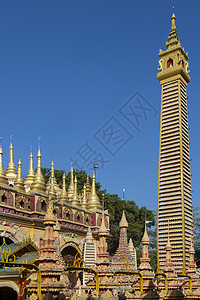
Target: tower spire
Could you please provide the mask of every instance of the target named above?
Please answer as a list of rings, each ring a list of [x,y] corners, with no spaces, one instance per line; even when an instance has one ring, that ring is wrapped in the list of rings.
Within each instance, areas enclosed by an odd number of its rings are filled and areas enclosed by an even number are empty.
[[[95,170],[93,173],[92,181],[92,185],[91,192],[88,198],[88,208],[92,210],[92,209],[97,208],[97,209],[101,209],[101,205],[99,199],[99,198],[96,193],[95,178]]]
[[[148,246],[150,242],[147,231],[146,220],[145,221],[145,228],[143,237],[141,243],[142,241],[143,248],[142,253],[142,257],[140,259],[140,263],[141,261],[139,268],[139,270],[144,271],[148,270],[152,270],[152,269],[149,263],[150,263],[149,253],[148,250]]]
[[[54,163],[52,159],[51,168],[51,173],[53,178],[53,182],[55,190],[55,192],[58,188],[59,190],[59,185],[57,183],[55,176],[54,167]],[[51,183],[51,177],[50,175],[47,185],[47,191],[50,187]]]
[[[71,164],[71,168],[70,175],[71,176],[70,179],[70,184],[68,189],[68,193],[67,191],[68,194],[68,197],[71,198],[73,197],[74,191],[74,179],[73,170],[74,172],[73,168],[73,164]]]
[[[72,204],[77,205],[79,205],[80,204],[78,192],[77,185],[77,178],[75,174],[74,187],[74,193],[72,199]]]
[[[66,181],[65,183],[66,176],[64,171],[63,174],[63,180],[62,189],[60,197],[60,200],[63,202],[61,203],[68,202],[68,199],[66,189]]]
[[[171,19],[172,21],[171,28],[168,39],[170,41],[166,43],[166,47],[169,48],[170,48],[179,44],[180,44],[177,32],[176,24],[175,23],[176,17],[174,13],[173,12]]]
[[[37,190],[37,191],[42,193],[46,193],[46,186],[43,175],[42,176],[41,167],[41,158],[40,145],[39,143],[37,158],[37,169],[36,174],[34,178],[34,180],[32,184],[31,188]]]
[[[30,152],[30,157],[29,168],[28,173],[27,175],[24,184],[25,182],[25,185],[29,186],[33,183],[35,174],[33,167],[33,161],[32,148]]]
[[[87,208],[87,203],[86,188],[86,184],[84,184],[83,191],[83,196],[82,200],[81,205],[83,208]]]
[[[9,183],[14,185],[14,182],[17,176],[17,173],[16,168],[13,161],[13,150],[12,139],[11,137],[10,148],[10,159],[7,170],[6,171],[6,176],[8,179]]]
[[[15,182],[15,186],[19,191],[24,192],[25,192],[24,186],[24,182],[22,176],[21,169],[22,163],[21,165],[21,160],[20,158],[18,164],[18,168],[17,177]]]
[[[51,170],[50,181],[49,194],[49,196],[50,194],[52,199],[56,199],[57,198],[56,195],[54,180],[54,164],[52,160]]]

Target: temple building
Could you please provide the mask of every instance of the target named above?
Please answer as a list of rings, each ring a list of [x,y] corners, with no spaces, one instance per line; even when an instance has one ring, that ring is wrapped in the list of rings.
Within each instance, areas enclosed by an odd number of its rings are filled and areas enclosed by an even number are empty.
[[[187,85],[190,80],[188,68],[188,55],[182,47],[179,40],[175,23],[175,16],[173,13],[171,30],[166,45],[167,49],[159,52],[160,61],[159,62],[160,66],[157,77],[161,85],[161,106],[160,129],[159,159],[158,174],[157,222],[157,238],[158,256],[157,258],[159,267],[164,267],[165,259],[165,248],[168,238],[168,225],[169,227],[169,237],[172,249],[171,258],[174,268],[179,271],[185,272],[189,264],[189,252],[191,241],[191,237],[193,237],[193,213],[192,200],[191,177],[189,143],[188,124],[187,91]]]
[[[103,213],[104,224],[107,234],[109,234],[109,217],[107,212],[102,210],[99,198],[96,193],[95,180],[95,173],[93,174],[91,186],[88,175],[81,194],[78,193],[77,184],[77,179],[72,166],[71,169],[71,179],[70,184],[66,189],[65,173],[63,173],[63,183],[61,188],[57,183],[54,173],[54,163],[51,164],[51,177],[46,185],[41,169],[41,151],[39,146],[37,158],[37,166],[36,175],[33,169],[33,156],[31,151],[30,158],[29,170],[24,181],[22,177],[22,163],[20,158],[17,171],[13,161],[14,151],[13,146],[11,141],[10,148],[10,161],[5,173],[3,166],[3,155],[2,146],[0,146],[0,241],[0,246],[3,242],[3,236],[7,244],[14,243],[22,243],[28,239],[32,241],[36,248],[40,248],[41,240],[44,236],[45,232],[45,224],[44,219],[47,209],[50,195],[51,195],[53,212],[60,227],[58,237],[59,245],[62,256],[67,265],[73,264],[76,255],[82,256],[86,235],[90,227],[93,238],[95,250],[99,241],[99,233],[101,224],[102,214]],[[75,287],[78,277],[75,273],[71,273],[69,276],[71,286]],[[103,236],[101,231],[100,236]]]

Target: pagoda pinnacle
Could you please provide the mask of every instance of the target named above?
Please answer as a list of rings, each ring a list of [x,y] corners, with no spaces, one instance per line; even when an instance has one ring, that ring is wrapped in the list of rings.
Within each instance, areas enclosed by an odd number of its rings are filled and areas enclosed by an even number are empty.
[[[46,193],[46,187],[45,183],[44,178],[41,171],[41,158],[40,145],[39,147],[37,157],[37,169],[36,174],[34,178],[34,180],[32,184],[31,188],[37,190],[37,191],[42,193]]]
[[[99,199],[99,198],[96,193],[95,178],[95,170],[93,173],[92,181],[92,185],[91,192],[88,198],[88,208],[91,210],[95,209],[93,208],[101,209],[101,205]]]
[[[123,212],[121,220],[119,224],[119,227],[122,228],[128,228],[128,222],[127,222],[124,210],[123,211]]]
[[[11,141],[10,146],[10,161],[8,165],[8,167],[6,171],[6,176],[8,179],[15,180],[17,176],[16,168],[13,161],[13,146]]]
[[[87,199],[90,194],[91,192],[91,186],[89,180],[89,174],[87,174],[86,181],[86,195]]]
[[[171,30],[175,30],[176,28],[175,21],[176,17],[174,13],[173,13],[171,18],[172,22]]]
[[[64,171],[63,176],[63,180],[62,189],[60,197],[60,200],[63,202],[61,203],[65,202],[68,202],[68,199],[66,189],[66,181],[65,183],[66,176]]]
[[[176,19],[175,14],[173,13],[171,18],[172,22],[171,28],[168,39],[170,41],[166,43],[167,48],[170,48],[176,46],[178,44],[180,44],[178,37],[175,21]]]
[[[28,173],[27,175],[24,183],[26,184],[24,185],[31,185],[33,183],[35,174],[33,167],[33,159],[32,150],[30,153],[30,160]]]
[[[193,240],[191,238],[191,243],[189,251],[189,273],[191,270],[195,271],[194,274],[196,271],[196,264],[194,258],[195,251],[194,248],[193,244]]]
[[[0,184],[4,185],[8,185],[8,183],[5,172],[3,168],[3,160],[2,156],[3,156],[2,146],[0,144]]]
[[[146,219],[145,221],[145,229],[143,237],[141,243],[142,241],[143,248],[142,253],[142,257],[140,259],[140,263],[141,261],[139,268],[139,270],[143,271],[152,270],[152,269],[149,263],[150,261],[148,249],[148,245],[150,242],[147,231],[146,223]]]
[[[74,191],[74,180],[73,169],[73,165],[71,165],[71,169],[70,174],[71,178],[70,179],[70,184],[68,190],[68,197],[71,198],[73,197]]]
[[[21,160],[20,158],[18,164],[18,168],[17,177],[15,182],[15,186],[19,191],[24,192],[25,192],[24,186],[24,182],[22,176],[21,169],[22,163],[21,165]]]
[[[77,178],[75,174],[74,187],[74,193],[72,199],[72,204],[77,205],[79,205],[80,204],[78,192],[77,185]]]
[[[51,168],[51,173],[53,177],[53,181],[55,190],[59,189],[59,185],[57,183],[55,176],[54,167],[54,163],[52,159]],[[51,177],[50,175],[47,185],[47,191],[50,187],[51,183]]]
[[[83,196],[82,200],[81,205],[83,208],[87,208],[87,203],[86,188],[86,184],[84,184],[83,191]]]
[[[48,190],[49,194],[50,196],[51,194],[51,198],[55,199],[57,198],[56,195],[54,180],[54,171],[53,166],[54,168],[53,160],[52,162],[52,166],[51,170],[50,183],[49,192]]]
[[[147,246],[150,242],[147,231],[146,220],[145,222],[145,229],[144,234],[142,240],[142,244],[147,244]]]

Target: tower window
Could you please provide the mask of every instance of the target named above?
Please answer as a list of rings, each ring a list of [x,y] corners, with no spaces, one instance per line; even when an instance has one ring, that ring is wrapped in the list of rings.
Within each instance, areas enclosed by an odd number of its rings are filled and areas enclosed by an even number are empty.
[[[3,194],[2,199],[2,203],[7,204],[7,196],[6,198],[5,194]]]
[[[42,201],[41,206],[41,210],[44,212],[46,212],[46,202],[44,201]]]
[[[169,68],[173,66],[173,60],[171,59],[170,58],[167,62],[167,68]]]
[[[24,201],[22,199],[20,202],[20,209],[24,209]]]
[[[184,69],[184,61],[182,59],[182,66]]]

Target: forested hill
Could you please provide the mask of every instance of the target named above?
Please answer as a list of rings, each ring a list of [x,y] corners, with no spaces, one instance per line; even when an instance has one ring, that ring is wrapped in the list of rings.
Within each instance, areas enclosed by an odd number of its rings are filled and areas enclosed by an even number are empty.
[[[101,185],[98,181],[96,184],[96,188],[100,201],[102,201],[102,194],[106,195],[105,196],[105,205],[104,203],[105,210],[108,210],[110,217],[110,233],[112,237],[109,242],[108,248],[110,255],[114,254],[118,246],[119,240],[119,224],[122,214],[123,208],[125,211],[127,220],[129,225],[128,228],[128,239],[132,238],[134,246],[138,247],[140,243],[144,230],[145,214],[147,220],[150,221],[152,226],[155,225],[154,213],[150,210],[145,207],[140,207],[132,200],[123,200],[116,194],[110,194],[105,190],[101,189]],[[79,194],[82,190],[83,186],[86,181],[86,172],[77,170],[76,169],[75,173],[77,177],[78,184],[78,188]],[[63,170],[54,170],[55,177],[60,187],[62,187],[62,182]],[[50,169],[42,168],[42,171],[46,184],[49,178],[51,170]],[[68,187],[70,183],[70,171],[66,176],[66,186]],[[92,183],[92,180],[90,176],[90,183]]]

